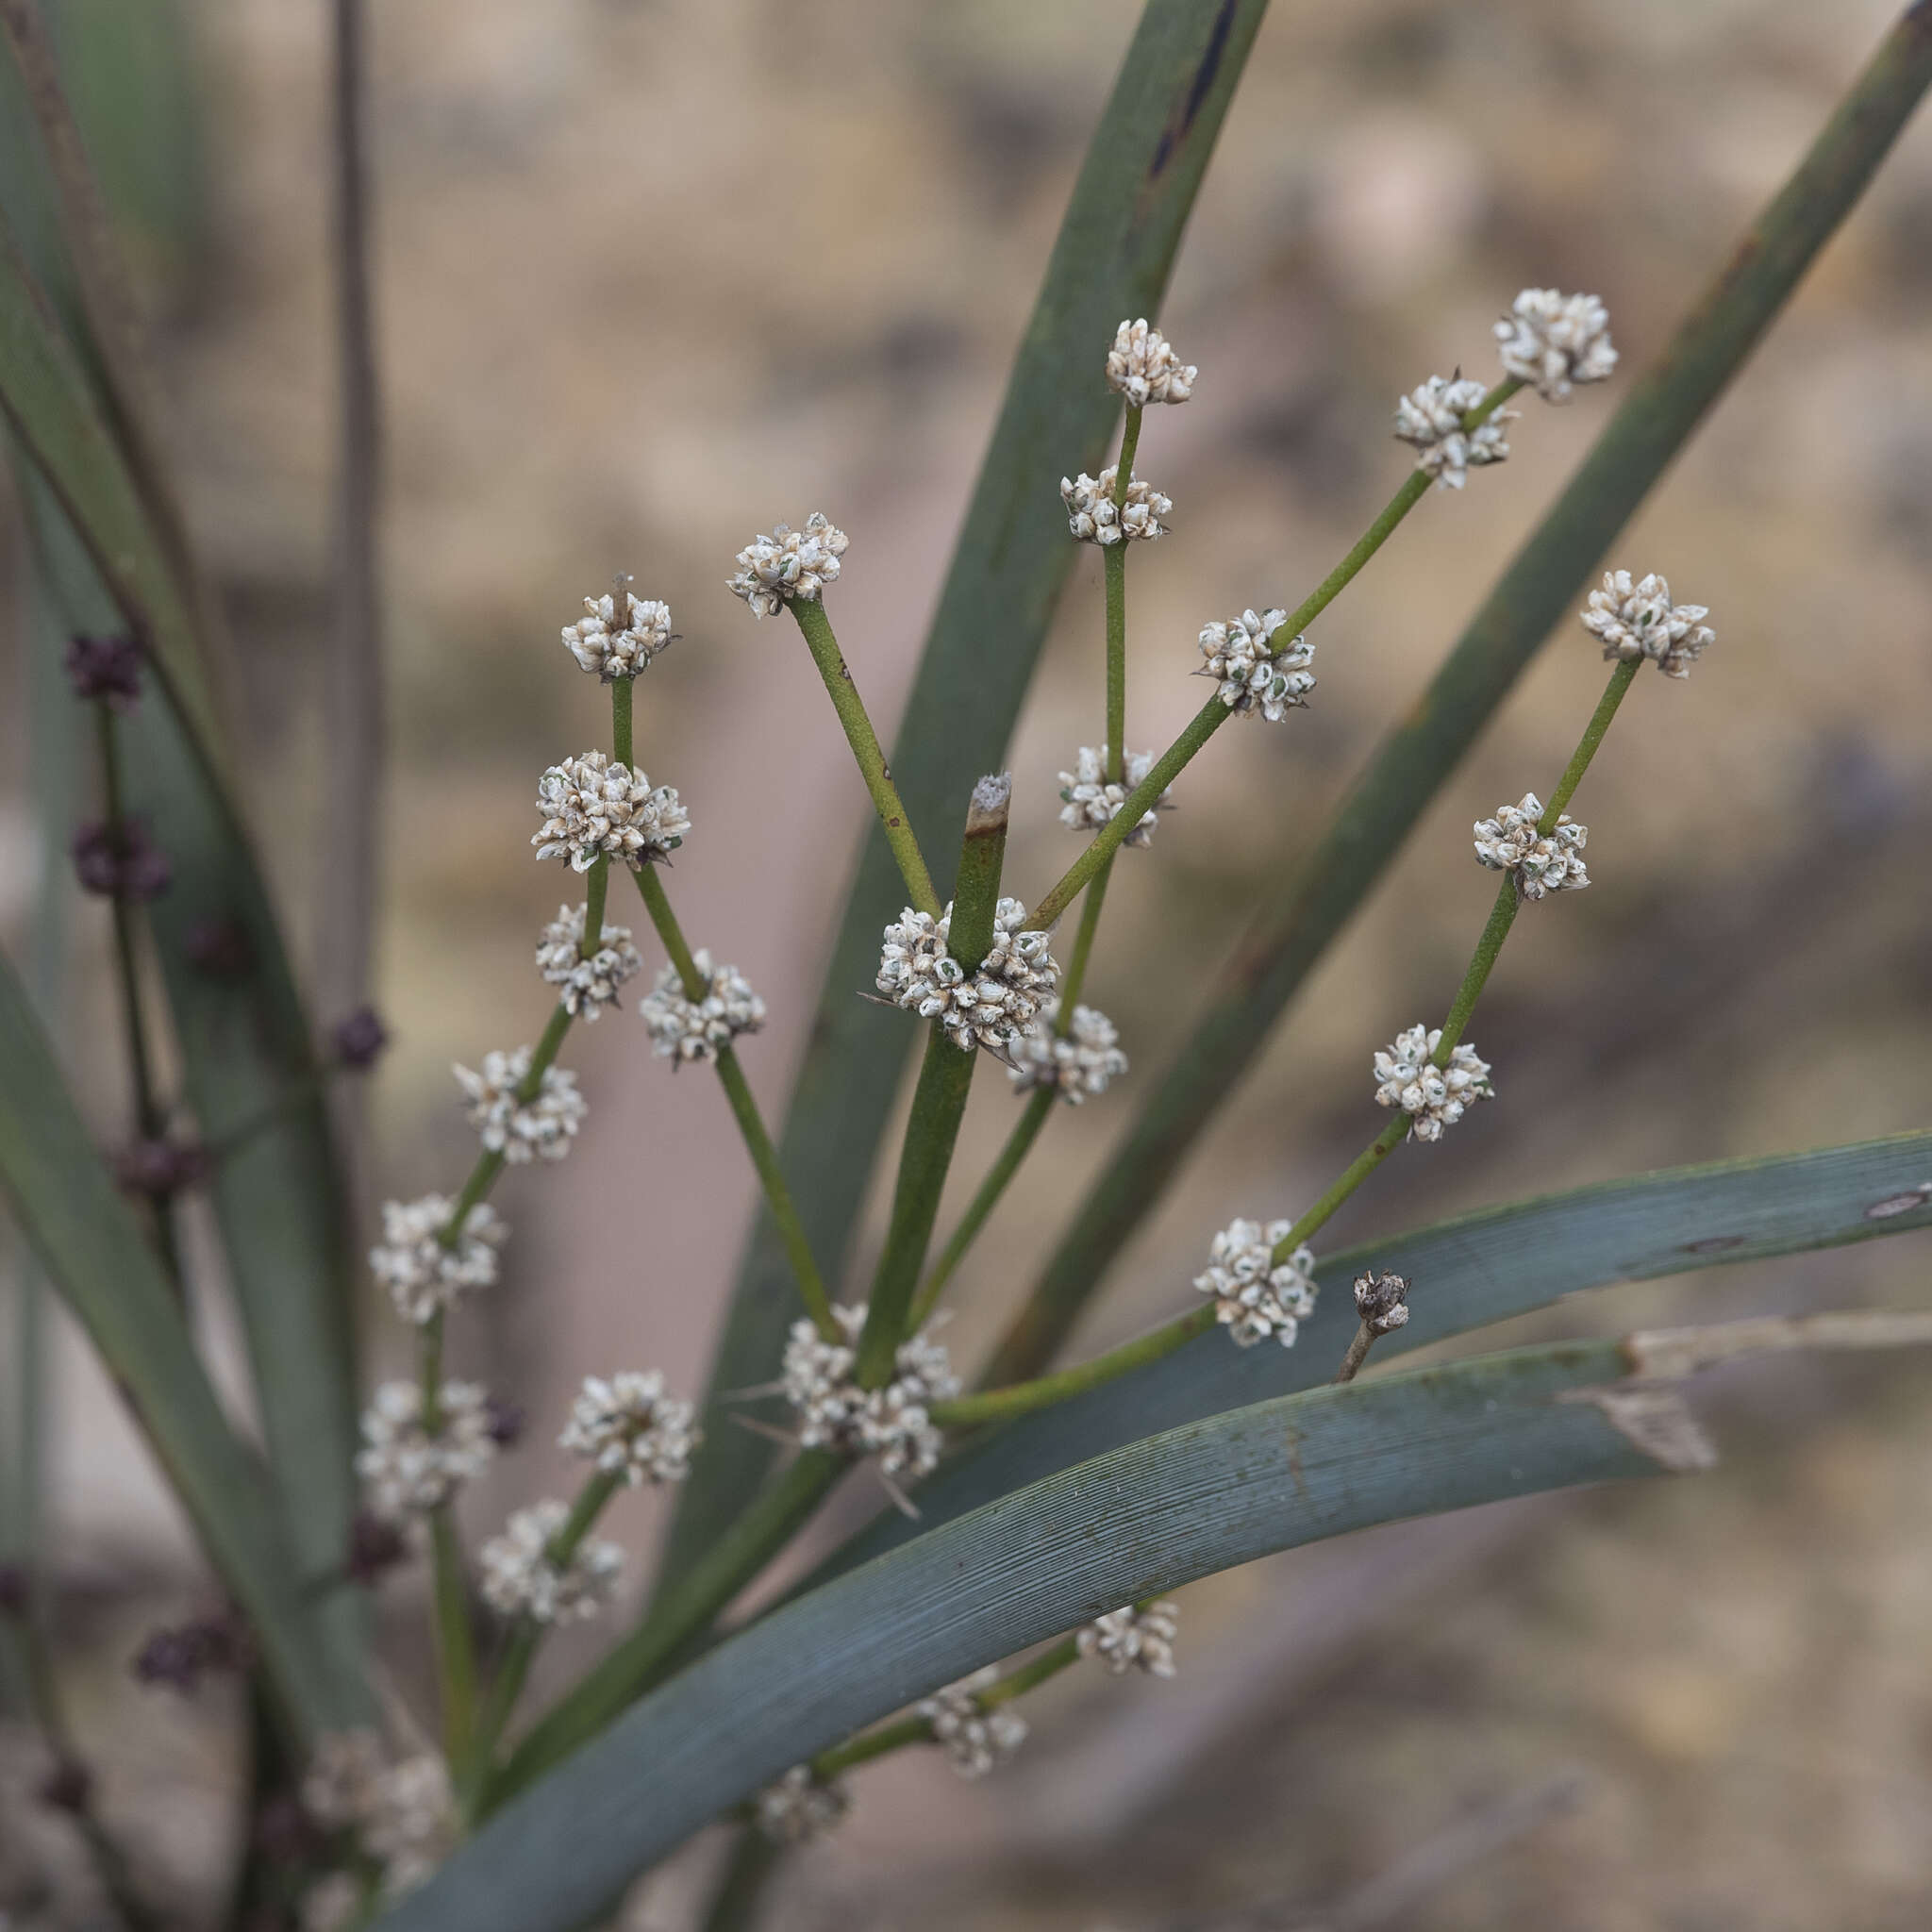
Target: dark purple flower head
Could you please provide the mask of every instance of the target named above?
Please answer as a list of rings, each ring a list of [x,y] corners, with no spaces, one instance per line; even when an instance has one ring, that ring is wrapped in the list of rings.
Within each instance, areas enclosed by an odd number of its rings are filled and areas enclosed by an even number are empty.
[[[160,1202],[206,1179],[209,1166],[208,1153],[198,1144],[158,1138],[136,1140],[115,1155],[116,1174],[123,1191]]]
[[[194,1620],[175,1628],[158,1629],[149,1636],[131,1664],[134,1676],[142,1684],[169,1686],[186,1695],[197,1689],[204,1674],[244,1672],[253,1661],[253,1648],[245,1625],[232,1613]]]
[[[17,1617],[25,1613],[29,1606],[31,1595],[31,1578],[26,1567],[19,1562],[0,1562],[0,1616]]]
[[[255,964],[254,947],[246,930],[239,922],[225,917],[197,922],[189,931],[184,941],[184,953],[191,963],[199,971],[217,980],[234,980],[246,976]]]
[[[75,837],[72,848],[79,882],[86,891],[104,896],[143,901],[159,896],[172,884],[172,866],[166,855],[154,844],[142,819],[130,816],[115,826],[100,821],[83,825]]]
[[[491,1440],[500,1448],[509,1449],[520,1440],[525,1426],[526,1417],[524,1407],[491,1394],[486,1401],[486,1427]]]
[[[365,1005],[337,1022],[330,1030],[330,1041],[337,1062],[342,1067],[358,1071],[370,1068],[384,1051],[389,1041],[388,1031],[373,1007]]]
[[[401,1529],[367,1511],[359,1511],[353,1520],[343,1571],[349,1580],[365,1588],[374,1586],[386,1572],[405,1560],[408,1553],[408,1543]]]
[[[47,1807],[78,1815],[86,1812],[91,1803],[93,1780],[88,1769],[76,1760],[66,1758],[59,1760],[37,1789],[40,1801]]]
[[[123,636],[92,637],[76,635],[70,641],[64,662],[75,693],[78,698],[106,700],[116,710],[127,710],[139,697],[141,688],[141,648],[134,639]]]

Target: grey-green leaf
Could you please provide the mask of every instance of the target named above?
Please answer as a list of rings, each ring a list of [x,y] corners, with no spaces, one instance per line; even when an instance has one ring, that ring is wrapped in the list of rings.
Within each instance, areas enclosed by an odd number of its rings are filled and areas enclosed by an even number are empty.
[[[360,1684],[325,1647],[260,1466],[229,1427],[161,1272],[73,1104],[63,1078],[9,962],[0,957],[0,1175],[38,1258],[82,1324],[140,1422],[175,1491],[194,1521],[211,1561],[249,1620],[274,1688],[297,1740],[358,1721],[367,1710]]]
[[[1582,1483],[1657,1473],[1659,1465],[1618,1432],[1597,1407],[1564,1395],[1618,1382],[1629,1372],[1616,1342],[1591,1341],[1531,1350],[1264,1402],[1134,1442],[986,1506],[774,1612],[637,1704],[578,1756],[510,1804],[382,1923],[386,1932],[563,1932],[596,1920],[628,1880],[717,1814],[789,1767],[958,1675],[1127,1603],[1268,1554],[1385,1521]]]
[[[999,767],[1059,591],[1075,558],[1055,487],[1060,475],[1098,466],[1120,405],[1101,378],[1104,353],[1122,317],[1156,313],[1208,158],[1265,9],[1265,0],[1184,6],[1163,1],[1146,8],[1073,193],[978,479],[893,753],[892,767],[909,816],[932,850],[977,774]],[[855,997],[875,974],[880,932],[904,897],[882,833],[868,834],[783,1133],[780,1156],[822,1270],[837,1280],[915,1028]],[[712,1393],[770,1379],[797,1298],[776,1232],[761,1215],[745,1255],[711,1377]],[[713,1430],[681,1495],[658,1583],[674,1587],[761,1480],[772,1461],[772,1445],[744,1430]]]
[[[1365,1267],[1392,1269],[1411,1280],[1411,1321],[1377,1344],[1376,1360],[1533,1310],[1582,1290],[1856,1242],[1932,1226],[1932,1133],[1916,1133],[1793,1155],[1737,1160],[1635,1175],[1571,1191],[1480,1210],[1416,1231],[1371,1241],[1327,1256],[1317,1268],[1322,1296],[1292,1348],[1235,1346],[1213,1331],[1147,1368],[1013,1424],[945,1466],[918,1491],[919,1523],[888,1509],[833,1556],[813,1580],[850,1567],[1013,1489],[1158,1429],[1319,1383],[1331,1375],[1357,1326],[1349,1283]]]

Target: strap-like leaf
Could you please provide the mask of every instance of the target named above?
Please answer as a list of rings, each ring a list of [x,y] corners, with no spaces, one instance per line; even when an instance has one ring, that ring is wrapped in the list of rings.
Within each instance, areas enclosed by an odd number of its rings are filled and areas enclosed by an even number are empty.
[[[1641,378],[1563,493],[1500,579],[1427,690],[1375,755],[1321,841],[1299,865],[1261,872],[1262,886],[1276,878],[1222,974],[1203,1018],[1153,1092],[1044,1269],[1025,1323],[1002,1351],[998,1368],[1008,1380],[1034,1375],[1053,1357],[1094,1288],[1154,1206],[1317,959],[1354,912],[1611,542],[1781,308],[1814,257],[1844,218],[1932,79],[1932,9],[1910,8],[1656,363]]]
[[[1274,1552],[1390,1520],[1583,1483],[1656,1473],[1659,1467],[1594,1406],[1564,1395],[1619,1382],[1629,1371],[1617,1342],[1591,1341],[1531,1350],[1269,1401],[1136,1441],[978,1509],[775,1611],[642,1700],[579,1755],[508,1806],[427,1884],[382,1922],[386,1932],[561,1932],[594,1921],[630,1877],[780,1772],[950,1679],[1124,1604]]]
[[[1332,1374],[1357,1325],[1350,1287],[1353,1275],[1370,1266],[1396,1271],[1411,1281],[1410,1323],[1376,1343],[1376,1360],[1530,1311],[1582,1290],[1851,1243],[1932,1225],[1932,1133],[1918,1133],[1788,1156],[1744,1159],[1648,1174],[1474,1213],[1333,1254],[1318,1266],[1322,1295],[1291,1349],[1266,1343],[1243,1350],[1213,1331],[1147,1368],[1014,1424],[946,1465],[918,1491],[919,1523],[890,1509],[836,1553],[812,1580],[836,1574],[1025,1483],[1163,1427],[1322,1383]]]
[[[90,1137],[9,963],[0,957],[0,1175],[39,1260],[81,1323],[139,1420],[174,1489],[196,1524],[209,1557],[249,1621],[296,1739],[352,1724],[366,1712],[362,1688],[325,1648],[260,1469],[228,1426],[162,1274]]]
[[[895,747],[891,765],[909,816],[929,841],[938,840],[978,774],[998,768],[1060,588],[1075,558],[1055,487],[1061,475],[1098,465],[1119,407],[1100,377],[1105,350],[1122,317],[1156,313],[1197,187],[1265,8],[1265,0],[1184,5],[1159,0],[1146,8],[1075,185],[972,500]],[[874,978],[880,932],[904,894],[882,833],[869,831],[782,1137],[781,1157],[813,1248],[828,1279],[838,1276],[915,1028],[855,996]],[[743,1261],[711,1378],[712,1393],[767,1381],[774,1372],[797,1294],[772,1224],[761,1216]],[[711,1431],[679,1501],[659,1587],[675,1584],[770,1468],[772,1445],[743,1430]]]

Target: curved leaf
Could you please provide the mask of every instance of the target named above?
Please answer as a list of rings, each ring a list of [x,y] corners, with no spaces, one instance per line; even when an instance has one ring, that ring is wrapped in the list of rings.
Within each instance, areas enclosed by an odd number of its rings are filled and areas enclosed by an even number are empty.
[[[1657,362],[1640,379],[1573,479],[1498,582],[1431,683],[1357,782],[1322,840],[1300,864],[1259,876],[1278,880],[1238,944],[1199,1022],[1101,1174],[1042,1273],[1024,1318],[1009,1334],[994,1364],[998,1380],[1027,1380],[1051,1361],[1093,1290],[1153,1207],[1313,965],[1352,915],[1624,525],[1774,318],[1819,250],[1846,215],[1932,79],[1932,9],[1920,4],[1903,17]]]
[[[1147,1368],[1015,1423],[942,1466],[918,1491],[919,1523],[887,1510],[828,1559],[810,1582],[851,1567],[1015,1488],[1158,1429],[1324,1382],[1331,1375],[1357,1324],[1349,1290],[1353,1275],[1369,1267],[1394,1269],[1412,1283],[1410,1322],[1376,1345],[1378,1360],[1541,1307],[1582,1290],[1850,1243],[1932,1226],[1932,1131],[1787,1156],[1743,1159],[1647,1174],[1474,1212],[1419,1230],[1366,1242],[1324,1257],[1316,1271],[1323,1293],[1293,1347],[1236,1348],[1219,1332],[1207,1334]]]
[[[73,1105],[58,1066],[9,963],[0,957],[0,1175],[42,1265],[78,1318],[140,1422],[174,1489],[195,1522],[210,1559],[250,1621],[271,1678],[297,1740],[354,1723],[366,1712],[361,1686],[323,1646],[261,1470],[229,1428],[161,1273]]]
[[[1629,1372],[1619,1343],[1595,1341],[1526,1351],[1277,1399],[1139,1441],[986,1506],[774,1612],[640,1702],[570,1762],[511,1803],[381,1924],[390,1932],[560,1932],[595,1921],[629,1879],[709,1820],[783,1771],[949,1680],[1114,1607],[1271,1553],[1386,1521],[1581,1483],[1657,1473],[1659,1464],[1614,1427],[1598,1406],[1561,1398],[1622,1380]]]
[[[1122,316],[1157,313],[1196,190],[1266,6],[1263,0],[1184,6],[1162,0],[1146,8],[1076,182],[986,455],[893,751],[892,767],[910,819],[932,838],[980,773],[998,769],[1060,589],[1074,562],[1054,481],[1074,467],[1098,468],[1119,405],[1098,376],[1100,356]],[[811,1243],[828,1280],[840,1274],[914,1030],[853,996],[874,976],[879,931],[903,900],[884,834],[870,827],[782,1135],[781,1159]],[[762,1214],[753,1231],[712,1369],[710,1395],[771,1379],[797,1296],[776,1232]],[[743,1430],[713,1431],[680,1494],[658,1584],[672,1589],[767,1474],[773,1446]]]

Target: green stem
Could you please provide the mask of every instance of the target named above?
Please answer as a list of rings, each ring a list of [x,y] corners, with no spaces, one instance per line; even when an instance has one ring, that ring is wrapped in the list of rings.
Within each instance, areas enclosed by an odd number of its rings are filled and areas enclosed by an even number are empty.
[[[432,1554],[435,1646],[446,1761],[453,1767],[467,1763],[475,1716],[475,1667],[463,1559],[452,1508],[446,1502],[432,1512],[430,1520]]]
[[[1144,413],[1143,408],[1129,403],[1125,408],[1121,449],[1116,464],[1116,480],[1113,495],[1116,508],[1123,510],[1125,507],[1133,475],[1133,468]]]
[[[862,1387],[878,1388],[891,1379],[898,1347],[908,1331],[908,1316],[928,1244],[970,1090],[977,1052],[959,1048],[936,1022],[929,1026],[926,1046],[903,1145],[888,1234],[874,1278],[858,1355],[856,1376]]]
[[[1272,1251],[1276,1263],[1286,1260],[1295,1248],[1311,1238],[1407,1137],[1410,1122],[1407,1114],[1399,1114],[1386,1124],[1373,1141],[1357,1156],[1315,1204],[1300,1217]]]
[[[748,1932],[757,1924],[770,1881],[783,1860],[785,1848],[774,1843],[755,1823],[741,1828],[701,1924],[703,1932]]]
[[[885,830],[887,840],[914,907],[937,918],[941,909],[932,880],[884,754],[820,601],[795,598],[789,605],[819,670]]]
[[[823,1753],[810,1761],[810,1768],[816,1779],[824,1782],[853,1768],[907,1746],[932,1740],[931,1723],[924,1717],[908,1716],[889,1723]]]
[[[1212,698],[1129,795],[1125,804],[1035,909],[1027,923],[1030,927],[1050,927],[1159,796],[1231,712]],[[1430,478],[1418,470],[1410,474],[1359,540],[1307,599],[1270,635],[1298,637],[1360,572],[1429,488]],[[1497,385],[1464,418],[1467,427],[1475,427],[1522,385],[1511,377]]]
[[[547,1627],[527,1617],[519,1620],[510,1635],[473,1738],[471,1757],[464,1793],[465,1810],[475,1807],[486,1784],[494,1752],[518,1701]],[[566,1520],[550,1541],[545,1556],[559,1572],[570,1564],[582,1541],[622,1483],[619,1474],[599,1470],[582,1485]]]
[[[976,1694],[982,1710],[990,1710],[1017,1698],[1067,1669],[1079,1660],[1077,1636],[1070,1635]]]
[[[1603,695],[1539,823],[1539,834],[1547,837],[1555,830],[1558,819],[1571,801],[1604,738],[1643,659],[1620,660],[1611,673]]]
[[[613,761],[631,768],[633,764],[633,679],[626,677],[614,680],[610,687],[612,713]]]
[[[879,1388],[891,1380],[929,1244],[974,1071],[976,1048],[960,1046],[935,1022],[928,1030],[927,1045],[902,1147],[888,1233],[871,1289],[854,1372],[861,1388]],[[1011,780],[1004,775],[982,777],[975,786],[969,806],[948,932],[948,953],[970,976],[991,948],[1009,814]]]
[[[961,1428],[1005,1420],[1053,1405],[1164,1357],[1215,1324],[1215,1304],[1207,1301],[1177,1319],[1089,1361],[1042,1377],[929,1405],[930,1419],[941,1428]]]
[[[927,1323],[951,1279],[1037,1139],[1057,1100],[1057,1090],[1049,1086],[1036,1089],[995,1161],[991,1168],[916,1297],[908,1320],[908,1333],[917,1333]]]
[[[1082,915],[1070,958],[1060,979],[1056,1033],[1063,1039],[1071,1035],[1075,1006],[1084,988],[1112,868],[1111,857],[1097,871],[1083,901]]]
[[[1440,1039],[1430,1057],[1437,1067],[1446,1067],[1488,980],[1514,922],[1520,902],[1514,873],[1505,876],[1450,1010],[1441,1026]]]
[[[1124,541],[1108,547],[1103,553],[1106,591],[1106,781],[1120,784],[1124,776],[1126,649],[1125,612],[1125,567],[1127,543]]]
[[[587,880],[583,933],[579,948],[580,959],[591,959],[600,948],[608,893],[609,859],[607,855],[599,857],[591,869]]]
[[[805,1451],[737,1517],[681,1581],[658,1602],[649,1618],[628,1636],[531,1729],[490,1785],[481,1810],[488,1812],[601,1729],[654,1684],[808,1519],[847,1466],[843,1458],[823,1450]]]
[[[732,1046],[727,1044],[717,1054],[716,1071],[761,1185],[773,1222],[787,1254],[807,1312],[826,1341],[843,1340],[831,1310],[830,1299],[771,1138]],[[640,893],[689,999],[702,1000],[708,990],[655,868],[646,866],[635,874]]]
[[[1024,922],[1026,929],[1050,929],[1078,893],[1093,878],[1176,776],[1233,712],[1216,697],[1212,696],[1151,768],[1143,781],[1130,791],[1124,804]]]

